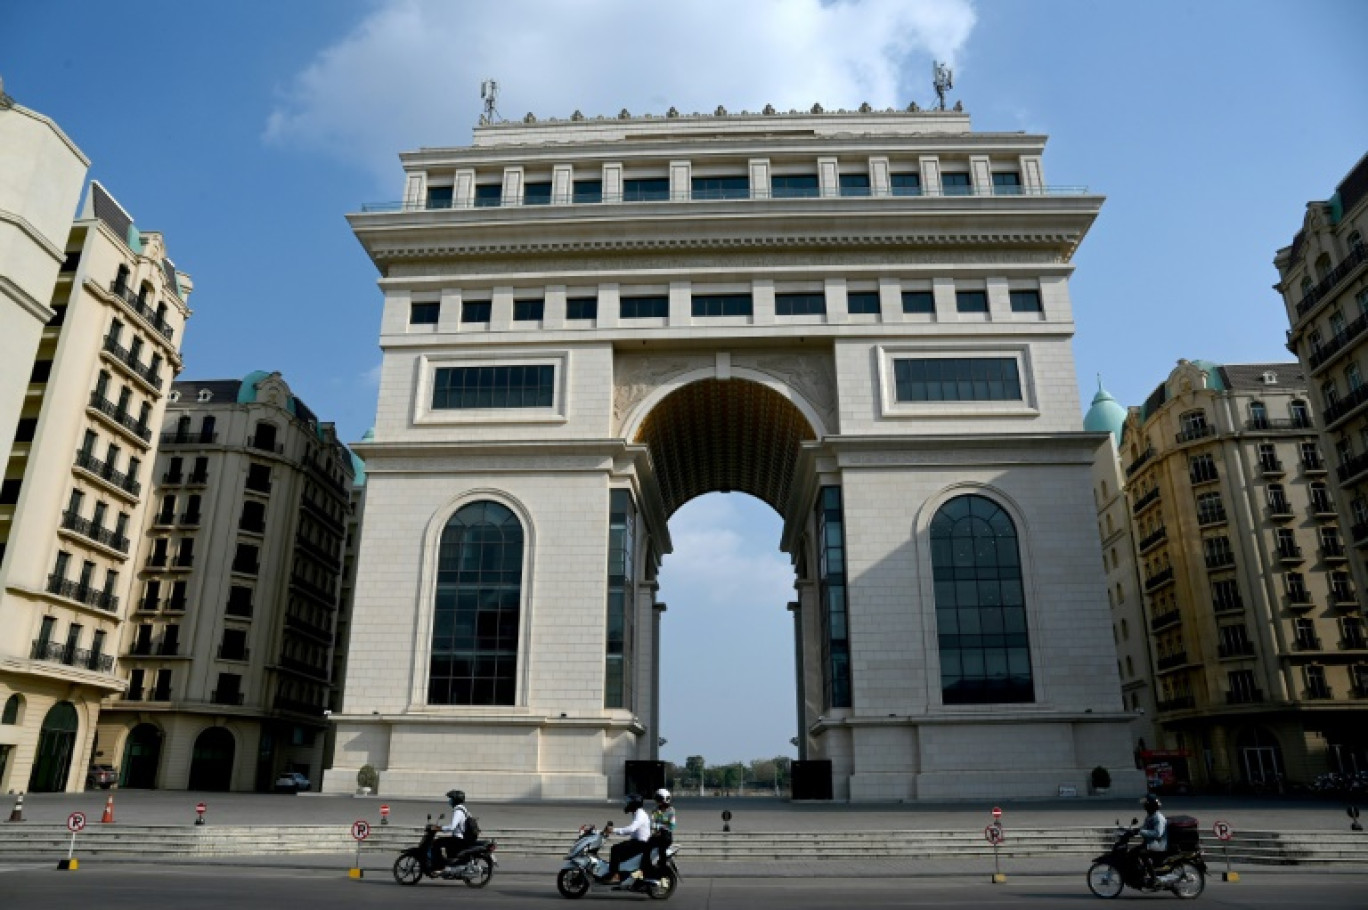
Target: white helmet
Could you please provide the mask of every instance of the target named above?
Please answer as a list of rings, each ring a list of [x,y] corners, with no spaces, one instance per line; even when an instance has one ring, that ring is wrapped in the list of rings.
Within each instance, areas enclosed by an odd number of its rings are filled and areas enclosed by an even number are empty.
[[[666,804],[666,805],[670,804],[672,798],[670,792],[663,788],[661,788],[654,792],[654,798],[657,803]]]

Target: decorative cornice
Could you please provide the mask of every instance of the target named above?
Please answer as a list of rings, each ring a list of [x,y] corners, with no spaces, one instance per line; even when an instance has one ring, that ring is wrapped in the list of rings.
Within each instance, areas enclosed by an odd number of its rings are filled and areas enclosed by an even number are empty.
[[[804,112],[794,109],[782,112],[769,103],[758,112],[744,110],[732,114],[721,104],[710,114],[703,112],[682,113],[672,106],[662,115],[647,113],[633,116],[625,107],[616,116],[596,115],[589,117],[577,109],[567,118],[550,117],[542,119],[529,111],[520,121],[494,120],[482,116],[476,129],[504,130],[533,125],[601,122],[683,120],[737,120],[757,117],[792,118],[819,116],[831,117],[868,116],[906,117],[911,114],[926,118],[943,119],[963,118],[966,114],[962,109],[948,110],[924,110],[914,101],[903,109],[887,108],[876,110],[867,101],[854,110],[840,109],[827,111],[819,102]]]

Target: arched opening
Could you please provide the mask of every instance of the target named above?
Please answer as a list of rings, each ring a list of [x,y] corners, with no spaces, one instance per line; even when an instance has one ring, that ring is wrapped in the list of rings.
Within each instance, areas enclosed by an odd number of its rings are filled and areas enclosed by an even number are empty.
[[[59,792],[66,789],[79,726],[77,711],[72,703],[65,701],[56,704],[49,710],[43,721],[28,788],[29,792]]]
[[[673,552],[662,561],[659,599],[688,607],[670,612],[661,632],[659,732],[667,742],[659,754],[682,768],[688,757],[701,754],[709,766],[795,755],[792,743],[798,727],[793,616],[785,608],[795,597],[792,561],[777,547],[803,441],[816,439],[816,432],[801,410],[781,393],[759,382],[735,378],[727,380],[705,379],[680,387],[658,402],[640,426],[636,439],[648,446],[669,520]],[[677,787],[698,787],[697,779],[678,779]],[[753,788],[779,782],[749,781]]]
[[[230,790],[235,750],[235,740],[231,732],[223,727],[206,728],[197,738],[193,748],[188,790],[225,791]]]
[[[153,724],[144,723],[136,726],[130,731],[125,747],[123,758],[120,768],[120,787],[135,789],[155,789],[162,742],[162,731]]]

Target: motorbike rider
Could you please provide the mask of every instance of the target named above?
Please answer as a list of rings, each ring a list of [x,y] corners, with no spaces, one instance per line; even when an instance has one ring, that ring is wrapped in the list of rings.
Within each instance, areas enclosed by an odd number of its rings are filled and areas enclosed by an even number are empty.
[[[465,793],[457,788],[446,793],[451,811],[451,818],[449,824],[442,826],[441,830],[445,836],[434,839],[434,847],[437,851],[434,858],[450,862],[475,839],[466,836],[466,824],[469,814],[465,806]]]
[[[621,864],[632,857],[642,854],[648,849],[648,842],[651,832],[651,820],[644,810],[642,797],[635,793],[628,793],[624,800],[623,812],[633,817],[631,823],[627,827],[615,829],[610,822],[605,826],[604,837],[616,834],[627,839],[611,847],[609,868],[600,881],[604,883],[611,883],[618,879]]]
[[[673,836],[677,823],[676,812],[672,804],[672,796],[668,790],[660,787],[653,795],[656,806],[650,816],[652,833],[647,843],[647,853],[648,859],[658,847],[662,860],[664,856],[664,850],[672,844]]]
[[[1151,793],[1144,798],[1143,803],[1147,816],[1138,831],[1143,843],[1133,850],[1140,863],[1144,878],[1147,883],[1153,881],[1153,862],[1155,857],[1163,855],[1168,850],[1167,820],[1160,810],[1161,804],[1157,796]]]

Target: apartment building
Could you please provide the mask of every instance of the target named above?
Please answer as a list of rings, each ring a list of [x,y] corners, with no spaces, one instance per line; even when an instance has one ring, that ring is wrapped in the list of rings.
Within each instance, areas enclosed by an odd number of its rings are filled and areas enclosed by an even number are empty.
[[[325,719],[334,686],[333,664],[346,532],[352,509],[353,460],[330,423],[321,422],[279,374],[257,371],[242,379],[175,382],[162,426],[145,531],[137,547],[136,586],[119,646],[119,668],[127,687],[107,704],[99,725],[100,744],[119,767],[121,787],[208,790],[268,790],[283,771],[299,771],[316,781],[322,771]]]
[[[1174,759],[1176,777],[1199,786],[1279,787],[1285,781],[1307,781],[1329,768],[1365,763],[1368,712],[1358,684],[1368,662],[1368,648],[1326,461],[1315,429],[1307,376],[1300,363],[1229,364],[1183,360],[1125,420],[1121,450],[1136,554],[1144,587],[1145,626],[1154,660],[1159,747]]]
[[[170,382],[181,367],[179,347],[188,316],[192,280],[172,263],[162,234],[144,230],[99,182],[91,183],[82,210],[63,238],[61,270],[48,305],[53,312],[31,362],[5,365],[28,379],[17,427],[4,430],[16,440],[5,467],[0,510],[0,684],[0,790],[57,791],[82,788],[90,761],[111,757],[95,735],[101,700],[124,690],[127,681],[116,672],[115,654],[135,586],[137,541],[148,499],[149,473]]]

